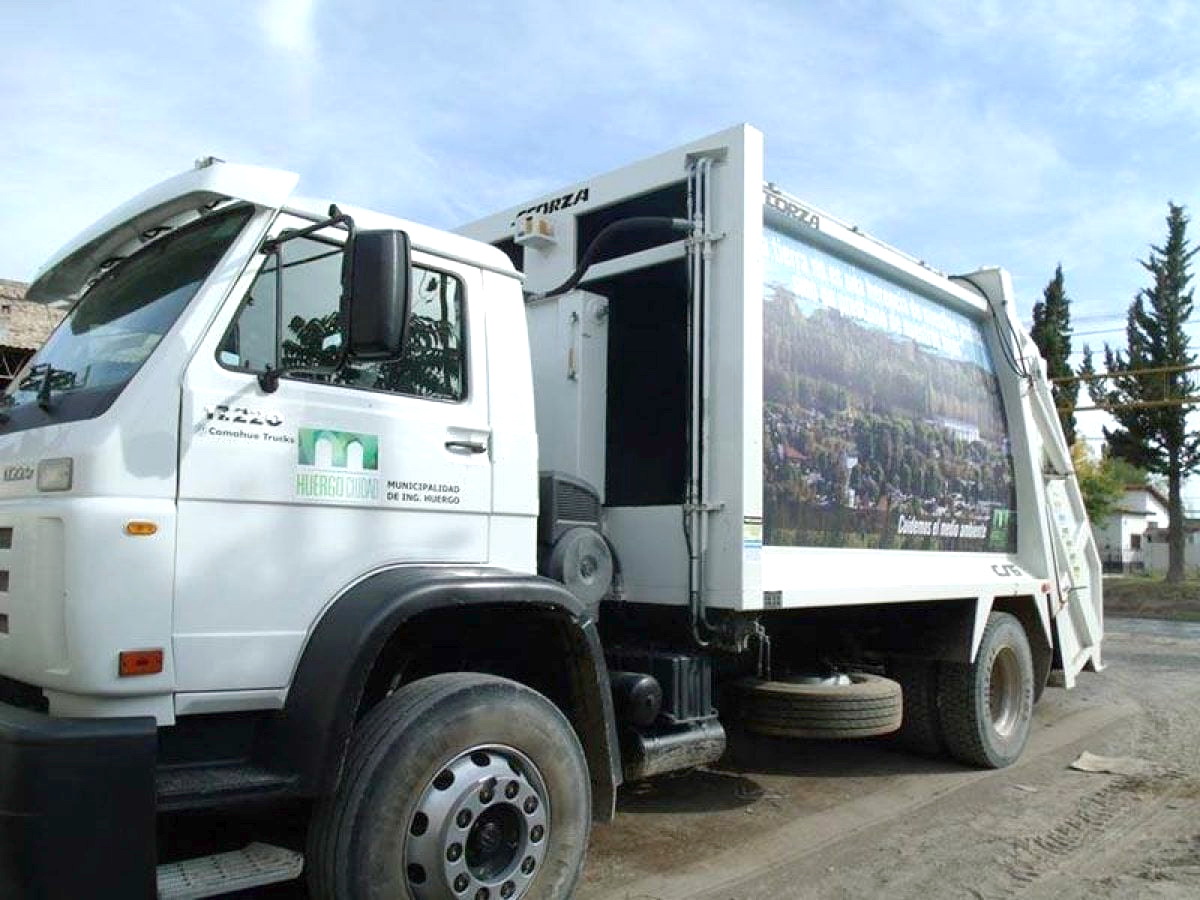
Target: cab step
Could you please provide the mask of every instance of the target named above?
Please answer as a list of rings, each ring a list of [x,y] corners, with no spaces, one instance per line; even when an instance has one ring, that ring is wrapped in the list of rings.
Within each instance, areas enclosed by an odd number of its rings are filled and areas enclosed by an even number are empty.
[[[164,864],[157,867],[157,887],[159,900],[191,900],[234,892],[295,879],[301,875],[304,861],[301,853],[265,843],[252,843],[239,850]]]
[[[157,807],[161,812],[229,805],[235,802],[263,800],[286,795],[293,786],[294,779],[251,764],[219,764],[160,769],[156,774]]]

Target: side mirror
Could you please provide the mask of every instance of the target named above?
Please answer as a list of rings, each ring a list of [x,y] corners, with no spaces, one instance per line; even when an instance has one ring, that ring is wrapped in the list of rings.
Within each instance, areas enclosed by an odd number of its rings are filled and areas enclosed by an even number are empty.
[[[344,260],[342,278],[341,316],[347,341],[346,353],[349,357],[367,360],[389,360],[398,358],[404,346],[409,319],[411,280],[411,250],[408,235],[403,231],[380,230],[359,230],[354,233]]]

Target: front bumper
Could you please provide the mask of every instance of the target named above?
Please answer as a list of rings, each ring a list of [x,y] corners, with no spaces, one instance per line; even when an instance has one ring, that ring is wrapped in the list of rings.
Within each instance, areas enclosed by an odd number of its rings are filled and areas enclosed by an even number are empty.
[[[66,898],[89,897],[153,898],[156,893],[155,797],[156,725],[154,718],[60,719],[0,702],[0,898]]]

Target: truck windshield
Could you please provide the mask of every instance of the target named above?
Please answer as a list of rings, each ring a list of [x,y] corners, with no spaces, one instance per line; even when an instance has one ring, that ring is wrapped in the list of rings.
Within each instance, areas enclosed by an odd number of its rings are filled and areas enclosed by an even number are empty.
[[[46,343],[7,388],[3,403],[7,431],[44,423],[47,410],[54,421],[93,417],[103,412],[158,345],[243,228],[254,208],[244,206],[207,216],[157,240],[138,253],[119,262],[90,286]],[[37,406],[41,400],[37,422],[19,414],[24,407]]]

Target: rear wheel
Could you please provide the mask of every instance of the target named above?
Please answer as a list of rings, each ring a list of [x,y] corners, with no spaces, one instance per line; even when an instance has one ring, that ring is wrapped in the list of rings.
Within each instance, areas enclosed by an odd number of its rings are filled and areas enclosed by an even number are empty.
[[[1034,691],[1032,656],[1026,635],[1019,621],[1012,614],[995,612],[989,616],[975,662],[970,664],[942,664],[939,683],[939,719],[946,746],[952,756],[965,763],[990,768],[1002,768],[1016,761],[1025,747],[1031,726]]]
[[[353,739],[337,794],[317,810],[310,835],[309,878],[313,896],[341,900],[408,898],[415,900],[557,900],[571,896],[582,866],[590,824],[590,792],[584,755],[574,732],[559,710],[543,696],[517,683],[486,675],[458,673],[433,676],[403,687],[365,716]]]
[[[934,661],[921,659],[896,659],[888,666],[888,674],[901,684],[903,696],[903,720],[900,728],[895,735],[895,742],[901,747],[911,752],[929,756],[944,755],[946,748],[941,732],[937,701],[938,682],[937,677],[938,664]]]

